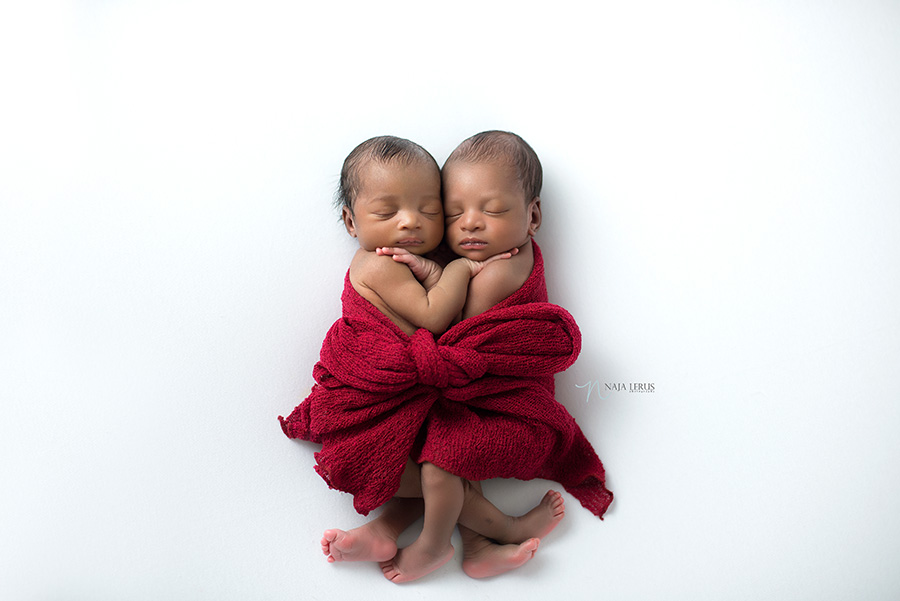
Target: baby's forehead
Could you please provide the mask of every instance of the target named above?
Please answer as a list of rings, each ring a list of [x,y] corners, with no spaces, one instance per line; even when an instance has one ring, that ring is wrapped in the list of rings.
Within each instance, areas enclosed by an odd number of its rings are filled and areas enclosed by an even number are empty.
[[[503,161],[483,161],[471,162],[465,161],[455,162],[451,164],[445,164],[442,173],[443,202],[457,203],[482,202],[494,198],[521,198],[526,204],[530,200],[516,169]]]
[[[365,194],[381,193],[390,190],[398,190],[405,189],[424,196],[433,196],[440,200],[441,183],[439,170],[435,164],[424,160],[407,160],[397,159],[381,160],[377,158],[369,158],[357,166],[355,177],[355,191],[351,204],[354,206],[360,195]]]
[[[446,178],[449,173],[457,174],[466,172],[475,171],[483,172],[487,170],[501,177],[507,178],[511,180],[519,180],[518,171],[514,163],[500,158],[486,158],[477,160],[454,160],[446,162],[441,171],[442,178]]]
[[[500,159],[493,158],[473,161],[467,160],[455,160],[446,162],[441,171],[442,180],[445,186],[461,176],[465,179],[489,177],[494,181],[502,181],[521,188],[521,181],[518,170],[513,163]]]
[[[425,171],[432,172],[437,174],[441,172],[434,163],[421,159],[415,158],[408,160],[395,158],[384,160],[374,157],[369,157],[358,166],[357,176],[361,183],[365,183],[365,179],[377,172],[380,175],[386,174],[393,175],[400,175],[410,170]]]

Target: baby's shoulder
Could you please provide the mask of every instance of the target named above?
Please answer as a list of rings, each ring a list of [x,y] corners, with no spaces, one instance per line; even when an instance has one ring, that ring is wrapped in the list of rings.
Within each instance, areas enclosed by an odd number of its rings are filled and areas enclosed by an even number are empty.
[[[527,280],[533,267],[533,257],[521,257],[517,255],[509,259],[495,261],[485,266],[483,270],[471,279],[467,300],[466,317],[482,312],[516,292]]]
[[[356,252],[350,266],[350,280],[357,289],[361,286],[375,291],[386,286],[391,286],[411,277],[409,268],[405,265],[394,261],[390,256],[380,255],[373,252],[360,249]]]
[[[472,279],[472,283],[488,289],[503,290],[510,293],[521,286],[520,279],[520,274],[522,271],[522,266],[516,263],[514,257],[509,259],[493,261],[487,265]]]

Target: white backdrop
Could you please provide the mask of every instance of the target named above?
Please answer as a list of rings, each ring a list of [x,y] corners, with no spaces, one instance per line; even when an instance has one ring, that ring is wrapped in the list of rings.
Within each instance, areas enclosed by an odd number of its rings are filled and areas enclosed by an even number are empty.
[[[900,592],[898,385],[900,381],[900,119],[900,4],[884,0],[721,2],[561,2],[341,3],[310,9],[293,2],[97,2],[27,3],[0,9],[0,355],[0,597],[21,600],[206,599],[457,598],[461,595],[610,599],[895,599]],[[577,418],[606,465],[616,501],[602,523],[567,496],[568,516],[525,568],[488,582],[467,579],[456,560],[421,582],[397,588],[373,565],[327,565],[316,544],[324,527],[362,524],[345,495],[329,490],[312,470],[314,446],[283,438],[275,417],[290,412],[309,387],[322,336],[339,313],[341,281],[354,248],[330,203],[342,159],[358,141],[387,132],[419,141],[441,161],[466,136],[491,127],[516,131],[537,149],[545,169],[543,245],[552,300],[568,308],[581,325],[585,347],[576,365],[557,378],[558,396]],[[550,483],[491,482],[486,493],[508,512],[525,511]],[[653,393],[628,392],[632,383],[652,384]]]

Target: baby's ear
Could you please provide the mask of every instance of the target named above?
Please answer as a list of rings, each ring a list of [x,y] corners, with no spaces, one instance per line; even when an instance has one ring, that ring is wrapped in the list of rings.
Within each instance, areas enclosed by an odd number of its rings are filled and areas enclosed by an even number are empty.
[[[529,222],[528,233],[530,236],[534,236],[540,227],[542,218],[541,212],[540,197],[536,195],[529,204],[528,208],[529,216]]]
[[[348,233],[353,237],[357,237],[353,220],[353,215],[352,211],[348,206],[344,206],[342,210],[342,220]]]

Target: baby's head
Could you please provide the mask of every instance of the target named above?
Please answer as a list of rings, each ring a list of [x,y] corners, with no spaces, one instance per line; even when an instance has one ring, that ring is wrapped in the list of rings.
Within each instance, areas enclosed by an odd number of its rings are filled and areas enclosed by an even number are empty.
[[[344,161],[338,192],[338,200],[342,208],[342,218],[349,234],[359,240],[361,248],[372,251],[381,246],[402,247],[414,254],[423,254],[436,248],[443,236],[443,219],[440,172],[435,160],[424,148],[408,140],[391,136],[380,136],[366,141],[357,146]]]
[[[449,156],[442,170],[447,245],[457,254],[473,259],[480,260],[525,244],[535,234],[541,223],[540,195],[542,184],[542,168],[536,153],[522,138],[513,133],[498,131],[486,131],[466,139]]]

